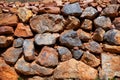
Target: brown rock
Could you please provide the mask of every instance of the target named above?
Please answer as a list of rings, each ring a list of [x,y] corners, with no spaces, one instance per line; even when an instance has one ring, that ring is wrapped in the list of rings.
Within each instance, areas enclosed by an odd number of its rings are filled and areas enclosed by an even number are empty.
[[[63,16],[52,14],[41,14],[43,15],[34,16],[36,17],[31,18],[30,23],[30,27],[31,25],[32,30],[38,33],[51,32],[58,32],[62,30],[63,30],[63,26],[64,26],[63,22],[64,20]]]
[[[1,26],[0,29],[0,35],[13,34],[14,32],[13,28],[9,26]]]
[[[81,29],[78,29],[77,32],[78,37],[83,41],[89,41],[91,38],[91,34],[90,34],[86,32]]]
[[[119,17],[115,18],[115,20],[113,21],[113,25],[114,24],[116,29],[120,30],[120,17]]]
[[[69,0],[70,4],[71,3],[79,2],[79,0]]]
[[[54,0],[55,3],[56,1],[57,6],[63,6],[63,0]]]
[[[12,43],[14,38],[11,36],[5,37],[7,36],[0,36],[0,48],[4,48],[10,46]]]
[[[18,80],[18,76],[14,69],[5,63],[5,62],[0,56],[0,80]]]
[[[89,41],[88,43],[84,43],[83,45],[84,49],[85,49],[91,52],[99,54],[100,53],[103,51],[99,43],[98,43],[94,41]]]
[[[120,61],[119,63],[120,59],[120,56],[119,55],[115,55],[106,53],[102,53],[101,57],[102,61],[101,59],[102,63],[101,61],[102,65],[102,69],[100,73],[100,79],[104,80],[113,79],[115,77],[120,77],[120,66],[119,68],[120,64]]]
[[[92,31],[92,21],[88,19],[85,19],[81,26],[82,29],[90,31],[91,29]]]
[[[7,25],[12,26],[17,25],[18,19],[16,15],[14,14],[9,14],[5,13],[7,14],[3,13],[5,14],[0,14],[0,25],[3,26],[9,26]]]
[[[16,35],[14,36],[21,37],[29,37],[33,36],[33,34],[29,26],[28,25],[26,26],[22,23],[18,23],[17,27],[14,34]]]
[[[44,46],[39,54],[38,59],[37,57],[37,62],[42,65],[47,67],[52,66],[56,66],[58,63],[58,54],[56,50],[50,47],[45,46],[45,48]]]
[[[100,65],[100,60],[95,57],[94,55],[87,51],[85,53],[84,51],[83,57],[82,55],[81,61],[88,65],[92,67],[98,67],[96,66]]]
[[[22,53],[22,48],[17,48],[11,47],[7,49],[2,55],[3,56],[5,61],[10,64],[15,64],[15,63],[18,59]]]
[[[33,14],[31,10],[28,10],[28,9],[24,7],[20,7],[18,10],[18,15],[20,19],[24,22],[28,21],[30,17],[32,17]]]
[[[74,79],[72,78],[76,79],[75,78],[82,80],[92,80],[96,79],[97,75],[98,75],[97,70],[96,70],[93,68],[92,68],[89,66],[80,61],[78,61],[74,59],[70,59],[70,60],[63,62],[60,63],[56,68],[54,72],[53,77],[57,79],[72,79],[70,78]],[[91,74],[95,74],[93,75],[91,77]]]
[[[43,80],[45,79],[39,76],[33,76],[32,78],[28,78],[28,80]]]
[[[98,42],[103,41],[103,38],[105,33],[104,29],[100,28],[97,28],[94,33],[93,35],[93,39],[96,41],[100,41]]]

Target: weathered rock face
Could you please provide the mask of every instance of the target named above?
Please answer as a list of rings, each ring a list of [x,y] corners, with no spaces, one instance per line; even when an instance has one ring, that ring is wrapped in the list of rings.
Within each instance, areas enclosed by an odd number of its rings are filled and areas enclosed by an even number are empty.
[[[10,26],[1,26],[0,29],[0,35],[2,35],[13,34],[14,32],[13,28]]]
[[[115,29],[113,29],[108,31],[107,31],[104,36],[104,39],[110,43],[111,44],[113,44],[120,45],[120,34],[119,36],[120,32],[120,31]]]
[[[120,17],[119,17],[115,18],[115,20],[113,21],[113,25],[114,24],[116,29],[120,30],[120,26],[119,28],[120,24]]]
[[[54,78],[59,79],[64,79],[73,78],[77,78],[83,80],[92,80],[96,79],[97,75],[98,75],[97,70],[96,70],[93,68],[92,68],[89,66],[80,61],[76,61],[75,59],[70,59],[70,60],[60,63],[56,68],[54,72],[54,76],[53,74]],[[91,77],[91,74],[95,74],[93,75]]]
[[[58,33],[52,33],[54,34],[49,33],[46,33],[42,34],[37,34],[35,37],[35,43],[38,45],[52,45],[56,43],[56,39],[60,36],[59,35]]]
[[[38,59],[37,57],[37,62],[41,65],[48,67],[51,66],[56,66],[58,63],[58,54],[56,50],[50,47],[45,46],[44,48],[43,46],[43,48],[39,54]]]
[[[7,25],[12,26],[17,25],[18,20],[17,16],[13,14],[14,15],[10,14],[6,14],[8,13],[4,14],[0,14],[0,25],[3,26],[9,26]]]
[[[22,48],[18,48],[10,47],[12,48],[8,48],[2,55],[3,56],[5,61],[10,64],[15,64],[15,63],[18,59],[22,53]]]
[[[29,37],[33,36],[33,34],[29,26],[28,25],[26,26],[22,23],[18,23],[17,27],[15,31],[14,35],[18,37]]]
[[[72,58],[72,55],[69,49],[65,47],[59,46],[55,47],[57,48],[58,53],[60,56],[60,60],[62,61],[66,61]]]
[[[78,36],[76,31],[71,30],[67,30],[63,32],[62,32],[60,36],[59,40],[61,43],[62,44],[69,47],[81,46],[82,45],[81,41]]]
[[[0,36],[0,48],[3,48],[8,47],[12,44],[13,40],[13,37],[11,36],[5,37],[7,36]]]
[[[31,18],[30,23],[30,27],[31,25],[32,30],[38,33],[51,32],[58,32],[62,30],[63,30],[64,24],[63,25],[64,18],[62,16],[53,14],[42,14],[44,15],[33,16],[35,17]]]
[[[0,80],[10,80],[10,79],[14,80],[18,80],[18,76],[14,69],[14,68],[11,67],[5,63],[4,59],[0,57]]]
[[[73,50],[75,49],[72,50],[73,56],[75,59],[80,59],[82,57],[83,53],[83,51],[81,50]]]
[[[32,11],[27,9],[28,8],[22,7],[18,9],[18,15],[20,19],[24,22],[28,21],[30,17],[32,17],[33,14]]]
[[[85,19],[81,26],[82,29],[87,30],[92,30],[92,21],[88,19]]]
[[[18,47],[22,47],[23,45],[24,39],[22,38],[18,38],[14,40],[13,43],[13,47],[18,48]]]
[[[85,52],[84,53],[81,59],[81,61],[82,61],[86,64],[92,67],[98,67],[96,66],[100,65],[100,60],[95,57],[94,55],[87,51]]]
[[[119,63],[120,57],[119,55],[108,54],[106,53],[102,53],[101,57],[102,61],[101,64],[102,62],[102,70],[100,72],[100,78],[103,80],[103,79],[107,80],[108,79],[113,79],[116,75],[116,77],[120,77],[120,66],[119,68],[120,64],[120,61]]]
[[[81,8],[80,7],[79,3],[74,3],[70,4],[67,4],[63,7],[62,12],[67,15],[73,15],[78,14],[79,16],[82,12]]]

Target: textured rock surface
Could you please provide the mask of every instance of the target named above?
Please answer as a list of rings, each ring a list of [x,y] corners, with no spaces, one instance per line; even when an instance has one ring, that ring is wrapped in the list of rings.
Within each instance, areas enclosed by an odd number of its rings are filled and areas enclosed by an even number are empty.
[[[83,51],[81,50],[73,50],[75,49],[72,50],[73,56],[75,59],[80,59],[82,57],[83,53]]]
[[[13,43],[13,47],[18,48],[18,47],[22,47],[23,45],[24,39],[22,38],[16,38],[18,39],[14,39]]]
[[[88,19],[85,19],[81,26],[82,29],[87,30],[92,30],[92,21]]]
[[[115,18],[115,20],[113,21],[113,25],[114,24],[116,29],[120,30],[120,26],[119,28],[120,24],[120,17],[119,17]]]
[[[10,26],[1,26],[0,29],[0,35],[2,35],[13,34],[14,32],[13,28]]]

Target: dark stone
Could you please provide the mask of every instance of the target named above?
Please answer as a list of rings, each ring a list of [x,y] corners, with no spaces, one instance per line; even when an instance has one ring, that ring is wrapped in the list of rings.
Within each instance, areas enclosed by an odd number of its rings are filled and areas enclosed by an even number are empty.
[[[83,51],[81,50],[73,50],[75,49],[72,50],[73,56],[75,59],[80,59],[82,57],[83,53]]]
[[[13,43],[13,47],[18,48],[18,47],[22,47],[23,45],[24,39],[22,38],[19,38],[15,39]]]

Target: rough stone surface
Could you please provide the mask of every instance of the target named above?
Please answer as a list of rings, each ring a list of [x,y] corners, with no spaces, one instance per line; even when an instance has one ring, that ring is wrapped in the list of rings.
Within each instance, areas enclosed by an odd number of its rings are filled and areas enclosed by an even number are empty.
[[[81,50],[73,50],[75,49],[72,50],[73,56],[75,59],[80,59],[82,57],[83,53],[83,51]]]
[[[73,15],[78,14],[79,16],[82,12],[82,8],[81,10],[80,6],[78,2],[70,4],[67,4],[63,7],[62,12],[67,15]]]
[[[13,43],[13,47],[18,48],[18,47],[22,47],[23,45],[24,39],[22,38],[18,38],[14,40]]]
[[[96,79],[97,75],[98,75],[97,70],[96,70],[93,68],[92,68],[89,66],[80,61],[76,61],[75,59],[70,59],[70,60],[60,63],[56,68],[53,75],[55,77],[53,78],[61,79],[76,78],[83,80],[92,80]],[[95,74],[93,75],[91,77],[91,74]]]
[[[87,7],[87,9],[86,7],[81,16],[81,17],[91,19],[95,18],[98,12],[95,8],[91,7]]]
[[[84,49],[88,50],[88,51],[98,54],[102,52],[103,51],[101,46],[100,45],[100,44],[95,41],[89,41],[88,43],[84,43],[83,45]]]
[[[10,14],[6,14],[8,13],[4,14],[0,14],[0,25],[3,26],[9,26],[7,25],[12,26],[17,25],[18,20],[17,16],[13,14],[14,15]]]
[[[3,48],[8,47],[12,44],[13,40],[13,37],[11,36],[5,37],[7,36],[0,36],[0,48]]]
[[[18,80],[18,76],[14,69],[14,68],[11,67],[5,63],[4,59],[0,57],[0,80],[12,80],[10,79],[14,80]]]
[[[111,25],[111,21],[109,17],[101,16],[97,17],[94,21],[94,23],[96,27],[100,27],[104,29],[110,29],[112,24]]]
[[[66,61],[72,58],[72,54],[68,48],[60,46],[55,47],[57,48],[58,53],[60,56],[60,60],[62,61]]]
[[[17,48],[11,47],[7,49],[2,55],[3,56],[5,61],[9,64],[15,64],[15,63],[18,59],[22,53],[22,48]]]
[[[31,78],[28,78],[28,80],[43,80],[45,79],[39,76],[35,76]]]
[[[94,55],[87,51],[85,52],[84,53],[81,59],[81,61],[82,61],[86,64],[92,67],[98,67],[96,66],[100,65],[100,59],[96,58]]]
[[[35,39],[35,43],[38,45],[52,45],[56,43],[56,39],[60,36],[59,35],[58,33],[50,34],[52,33],[44,33],[42,34],[36,34]]]
[[[30,19],[30,25],[33,31],[37,32],[38,33],[51,32],[58,32],[62,30],[63,30],[64,24],[63,25],[64,20],[63,16],[59,15],[51,14],[41,14],[43,15],[34,16],[34,17]]]
[[[14,35],[18,37],[29,37],[33,36],[33,34],[29,26],[27,25],[22,24],[24,23],[18,23],[17,27],[15,31]]]
[[[115,18],[115,20],[113,21],[113,25],[114,24],[116,29],[120,30],[120,26],[119,28],[120,24],[120,17],[119,17]]]
[[[33,39],[25,39],[23,43],[23,49],[24,55],[26,60],[30,61],[35,59],[35,57],[34,46]]]
[[[103,80],[112,79],[116,76],[116,77],[120,77],[120,66],[119,68],[120,64],[120,61],[119,63],[120,59],[120,56],[119,55],[115,55],[107,53],[102,53],[101,57],[102,61],[101,63],[102,65],[102,69],[100,73],[100,77],[102,80],[105,79]]]
[[[91,34],[86,32],[81,29],[78,29],[77,32],[78,37],[83,41],[89,41],[91,38]]]
[[[91,29],[92,31],[92,21],[88,19],[85,19],[81,26],[82,29],[90,31]]]
[[[107,31],[104,36],[104,40],[105,40],[111,44],[113,44],[120,45],[120,34],[119,36],[120,32],[120,31],[115,29],[113,29],[108,31]]]
[[[18,15],[20,19],[24,22],[28,21],[30,17],[32,17],[33,14],[32,11],[27,9],[28,8],[22,7],[18,9]]]
[[[104,36],[105,32],[104,29],[100,28],[97,28],[94,33],[92,37],[95,41],[99,41],[99,42],[103,41]]]
[[[58,63],[58,54],[56,50],[50,47],[44,46],[39,54],[38,59],[37,57],[37,62],[41,65],[48,67],[51,66],[56,66]]]
[[[63,32],[62,32],[60,36],[59,40],[61,43],[62,44],[69,47],[73,47],[78,46],[78,47],[82,45],[81,41],[78,36],[76,31],[72,30],[67,30]]]
[[[13,28],[10,26],[1,26],[0,29],[0,35],[8,35],[6,34],[10,35],[8,34],[13,34],[14,32]]]

